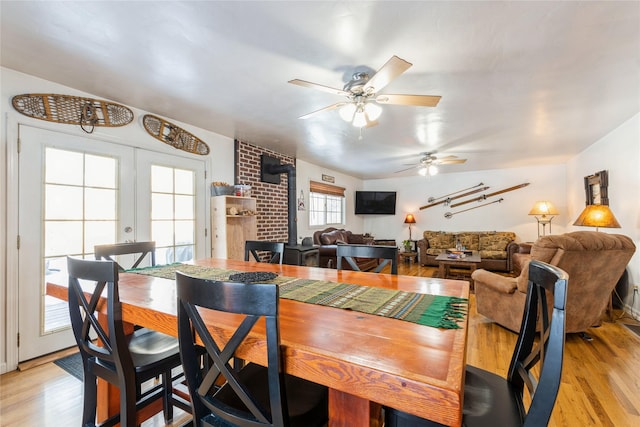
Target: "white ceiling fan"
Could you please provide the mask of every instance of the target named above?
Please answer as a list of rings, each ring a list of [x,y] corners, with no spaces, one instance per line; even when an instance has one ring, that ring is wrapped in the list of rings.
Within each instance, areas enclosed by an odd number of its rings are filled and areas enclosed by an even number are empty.
[[[412,64],[394,55],[372,76],[365,72],[354,73],[351,80],[344,85],[343,90],[298,79],[290,80],[289,83],[305,87],[313,88],[346,97],[346,101],[338,102],[323,108],[299,117],[301,119],[306,119],[321,112],[338,109],[341,117],[355,126],[360,128],[374,125],[382,110],[378,104],[387,104],[435,107],[441,98],[441,96],[401,94],[378,94],[381,90],[397,77],[406,71]]]
[[[439,171],[437,165],[460,164],[465,163],[466,159],[457,158],[459,157],[452,155],[439,158],[435,156],[435,151],[431,152],[427,152],[419,153],[422,157],[417,164],[405,164],[411,167],[396,171],[395,173],[398,173],[417,168],[419,174],[424,176],[429,175],[436,175]]]

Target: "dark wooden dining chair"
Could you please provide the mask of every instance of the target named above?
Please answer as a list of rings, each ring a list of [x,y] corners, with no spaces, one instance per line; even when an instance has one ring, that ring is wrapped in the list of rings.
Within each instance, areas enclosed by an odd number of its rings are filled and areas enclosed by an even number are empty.
[[[391,274],[398,275],[398,248],[391,246],[365,245],[344,244],[340,244],[336,246],[337,269],[341,271],[343,264],[343,258],[348,263],[352,270],[357,271],[361,271],[353,258],[365,258],[380,259],[381,261],[373,271],[378,274],[386,265],[391,264]]]
[[[484,427],[547,426],[557,397],[561,379],[565,338],[565,312],[566,294],[569,277],[563,270],[540,261],[532,261],[529,265],[528,288],[522,324],[506,379],[495,374],[473,366],[467,366],[466,370],[464,390],[463,425],[471,427],[479,426]],[[385,408],[385,427],[423,427],[440,425],[391,408]],[[525,384],[532,401],[527,410],[523,402]],[[538,364],[540,375],[536,378],[531,369]]]
[[[194,426],[283,427],[304,427],[325,426],[328,419],[328,391],[326,387],[284,373],[279,328],[279,290],[276,284],[250,284],[214,281],[191,277],[177,271],[178,329],[181,356],[193,407]],[[239,349],[250,345],[254,352],[263,351],[265,367],[249,362],[239,370],[231,366],[230,361],[236,357]],[[230,312],[239,315],[232,318],[236,328],[232,335],[221,332],[212,321],[202,319],[203,308],[207,309],[206,319],[212,319]],[[209,369],[201,363],[197,353],[196,341],[204,343],[210,363]],[[257,339],[266,339],[266,346],[254,344]],[[211,331],[219,332],[212,337]]]
[[[245,243],[245,250],[244,261],[250,261],[250,254],[257,262],[262,262],[259,252],[269,252],[270,254],[269,263],[277,263],[282,264],[284,253],[284,242],[275,242],[261,241],[247,240]]]
[[[147,241],[143,242],[128,242],[111,244],[95,245],[94,250],[95,258],[98,260],[103,259],[116,262],[112,257],[121,255],[138,254],[133,263],[129,268],[130,269],[137,268],[147,255],[149,255],[150,261],[150,266],[156,265],[155,254],[156,245],[155,241]],[[125,269],[118,263],[119,270],[124,271]]]
[[[137,411],[162,398],[165,422],[172,422],[174,405],[186,411],[191,411],[189,402],[173,394],[171,370],[181,365],[178,342],[176,338],[144,328],[127,335],[122,319],[122,311],[118,288],[118,266],[114,261],[77,259],[68,257],[68,302],[72,328],[83,363],[84,383],[83,426],[96,426],[97,376],[118,387],[120,391],[120,412],[103,422],[100,426],[111,426],[120,422],[122,426],[131,427],[138,425],[136,419]],[[102,306],[100,298],[106,288],[107,325],[98,322],[98,306]],[[143,383],[161,376],[162,382],[158,384],[146,384],[143,391]],[[94,335],[99,339],[94,342]]]

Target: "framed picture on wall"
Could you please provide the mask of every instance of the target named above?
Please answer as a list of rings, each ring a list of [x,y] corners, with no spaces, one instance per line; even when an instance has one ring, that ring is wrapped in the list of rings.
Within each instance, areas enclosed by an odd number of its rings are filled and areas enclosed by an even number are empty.
[[[608,192],[608,172],[605,169],[592,175],[584,177],[584,181],[586,197],[586,205],[609,205]]]

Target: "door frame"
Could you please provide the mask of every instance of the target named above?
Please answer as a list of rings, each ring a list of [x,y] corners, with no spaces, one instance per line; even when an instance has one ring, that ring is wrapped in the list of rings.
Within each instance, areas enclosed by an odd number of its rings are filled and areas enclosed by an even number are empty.
[[[28,126],[58,133],[65,133],[75,136],[81,136],[135,148],[154,151],[142,145],[124,144],[122,138],[101,132],[98,136],[88,134],[74,127],[61,128],[50,124],[33,119],[24,118],[12,112],[6,112],[4,118],[6,130],[6,232],[4,245],[6,249],[6,282],[0,285],[0,291],[5,290],[6,300],[0,293],[0,307],[6,308],[6,322],[4,331],[0,328],[0,333],[4,332],[4,338],[0,340],[0,355],[4,349],[6,356],[6,363],[0,363],[0,374],[16,370],[18,366],[18,337],[19,325],[18,300],[19,292],[18,285],[19,275],[18,268],[19,252],[17,246],[19,223],[19,166],[19,125]],[[209,225],[210,205],[210,198],[205,195],[205,243],[204,254],[210,253]],[[205,180],[208,179],[208,172],[211,167],[211,158],[207,157],[201,160],[205,163]],[[180,153],[176,151],[171,151],[172,155],[198,160],[199,156]],[[167,154],[167,151],[157,150],[157,152]],[[135,136],[130,140],[135,143]]]
[[[6,249],[6,300],[1,303],[6,309],[5,339],[0,345],[5,345],[6,364],[2,373],[15,370],[18,362],[18,347],[17,343],[18,329],[18,257],[17,243],[18,229],[18,183],[18,160],[18,130],[19,122],[7,113],[6,117],[7,174],[6,189],[7,213],[5,245]]]

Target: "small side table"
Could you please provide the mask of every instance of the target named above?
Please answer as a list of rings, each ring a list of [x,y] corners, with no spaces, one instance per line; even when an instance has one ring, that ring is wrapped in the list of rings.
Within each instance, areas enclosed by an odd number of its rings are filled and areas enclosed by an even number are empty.
[[[417,261],[418,252],[414,252],[413,251],[409,252],[399,252],[400,257],[406,262],[409,261],[407,262],[411,263],[411,261],[415,260]]]

